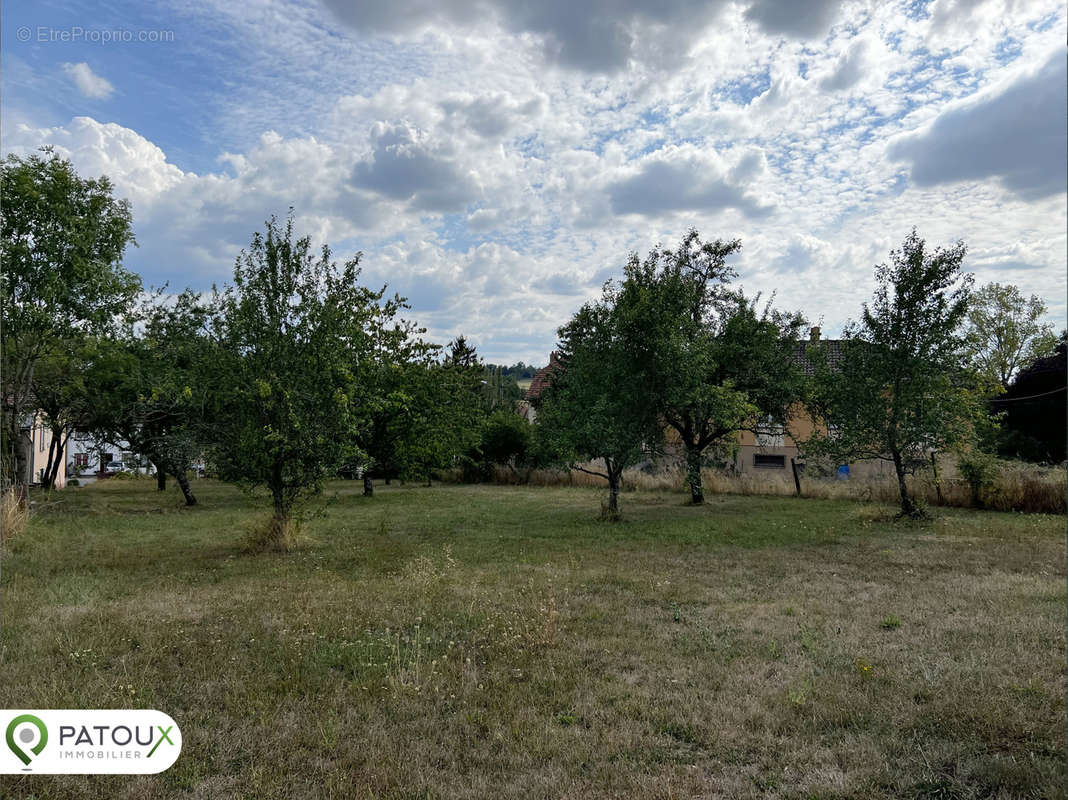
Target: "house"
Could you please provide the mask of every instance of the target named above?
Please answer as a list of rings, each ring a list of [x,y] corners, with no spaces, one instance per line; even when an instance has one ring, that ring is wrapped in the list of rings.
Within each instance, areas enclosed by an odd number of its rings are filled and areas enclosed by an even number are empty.
[[[532,424],[536,418],[536,407],[537,401],[541,394],[549,385],[556,370],[560,369],[562,365],[558,351],[550,352],[549,364],[537,371],[525,394],[524,399],[518,404],[517,412]]]
[[[108,464],[119,462],[123,464],[123,469],[128,472],[150,474],[154,471],[145,456],[134,453],[124,441],[117,446],[95,439],[91,434],[76,431],[71,434],[68,447],[67,460],[68,474],[76,475],[90,473],[105,472]]]
[[[740,473],[751,473],[780,470],[791,472],[791,462],[798,463],[800,455],[799,442],[804,442],[816,432],[816,423],[804,407],[799,404],[791,408],[785,426],[776,424],[769,419],[758,423],[757,432],[739,431],[733,466]],[[809,355],[809,347],[818,346],[823,352],[829,365],[833,367],[840,363],[844,353],[843,340],[821,339],[820,327],[812,327],[808,341],[798,343],[795,358],[796,362],[808,376],[814,374],[814,366]],[[894,474],[890,462],[874,459],[849,464],[846,474],[863,477],[872,477]]]
[[[43,483],[45,471],[49,464],[49,458],[58,459],[59,463],[54,484],[55,488],[65,488],[67,480],[67,442],[53,442],[52,430],[48,425],[42,412],[36,411],[31,418],[27,418],[20,432],[20,440],[19,445],[22,451],[23,474],[19,477],[27,485]]]

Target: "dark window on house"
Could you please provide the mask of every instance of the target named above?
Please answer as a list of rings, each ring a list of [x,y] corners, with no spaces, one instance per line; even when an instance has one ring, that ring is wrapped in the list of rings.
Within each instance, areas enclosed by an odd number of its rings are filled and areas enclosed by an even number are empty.
[[[785,455],[754,454],[754,468],[780,469],[785,469]]]

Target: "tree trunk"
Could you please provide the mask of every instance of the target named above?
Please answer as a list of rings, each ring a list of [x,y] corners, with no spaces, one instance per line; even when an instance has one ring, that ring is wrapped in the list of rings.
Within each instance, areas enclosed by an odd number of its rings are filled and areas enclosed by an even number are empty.
[[[900,497],[901,511],[902,516],[907,516],[911,517],[916,516],[916,507],[912,499],[909,494],[905,478],[905,471],[900,451],[894,450],[891,452],[898,481]]]
[[[64,433],[64,429],[60,427],[59,432],[53,431],[53,436],[52,445],[56,450],[54,460],[51,455],[51,447],[50,454],[49,467],[45,475],[45,479],[47,488],[52,489],[55,485],[60,467],[64,465],[66,444],[69,439],[70,434],[69,430]]]
[[[389,486],[391,481],[390,477],[387,472],[384,478],[384,482],[386,486]]]
[[[179,469],[175,471],[175,477],[182,491],[187,506],[193,506],[197,505],[197,501],[192,491],[184,469]]]
[[[944,499],[942,491],[942,487],[941,478],[937,463],[936,455],[934,451],[932,451],[930,457],[936,492],[937,502],[939,506],[944,505]]]
[[[255,538],[250,542],[253,549],[260,551],[287,551],[292,543],[290,539],[291,529],[291,509],[285,498],[284,489],[281,483],[281,470],[276,468],[272,470],[272,477],[277,479],[273,484],[271,488],[273,500],[273,514],[265,523],[265,527],[261,530],[257,530]]]
[[[432,484],[432,476],[428,471],[426,478],[426,486],[431,488]]]
[[[52,465],[50,474],[48,479],[50,488],[55,486],[59,470],[65,461],[65,455],[66,445],[70,435],[69,430],[62,438],[57,457]]]
[[[691,504],[696,505],[700,505],[704,503],[703,484],[701,472],[702,460],[702,455],[700,450],[694,445],[687,444],[686,449],[687,471],[687,480],[691,493]]]
[[[802,492],[798,469],[794,458],[791,458],[790,462],[791,464],[791,468],[795,485],[796,494],[799,498]]]
[[[613,466],[611,460],[606,458],[606,470],[609,486],[609,497],[606,512],[603,516],[607,519],[613,521],[619,518],[619,496],[621,485],[621,479],[622,469]]]
[[[158,462],[152,461],[155,470],[157,486],[157,491],[163,492],[166,491],[167,478],[165,470],[160,465]]]
[[[374,486],[373,479],[369,472],[365,471],[363,475],[363,495],[366,497],[371,497],[374,493]]]
[[[52,478],[53,470],[53,466],[57,459],[56,451],[59,438],[56,431],[50,429],[52,434],[48,452],[48,456],[41,480],[42,488],[48,490],[53,488]],[[41,427],[41,434],[43,437],[44,427]]]

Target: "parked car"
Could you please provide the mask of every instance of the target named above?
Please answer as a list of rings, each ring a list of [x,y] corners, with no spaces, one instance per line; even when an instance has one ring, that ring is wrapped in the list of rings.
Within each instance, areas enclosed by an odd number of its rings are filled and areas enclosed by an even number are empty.
[[[126,470],[124,463],[120,461],[114,461],[107,463],[103,471],[105,474],[112,475],[121,472],[125,472]]]

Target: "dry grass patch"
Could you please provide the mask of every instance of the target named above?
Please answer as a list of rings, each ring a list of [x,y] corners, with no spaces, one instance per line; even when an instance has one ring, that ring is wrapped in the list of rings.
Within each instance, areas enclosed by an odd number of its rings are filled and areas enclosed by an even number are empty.
[[[1019,462],[999,462],[997,475],[992,484],[979,492],[982,506],[992,510],[1064,514],[1068,508],[1068,471],[1063,467],[1047,467]],[[811,498],[856,500],[867,503],[895,504],[900,500],[896,478],[877,478],[840,481],[833,478],[802,475],[802,496]],[[790,471],[765,470],[760,472],[736,474],[707,468],[702,474],[706,494],[725,494],[794,497],[796,488]],[[949,459],[943,459],[938,482],[930,472],[921,472],[907,479],[913,494],[929,506],[968,508],[974,506],[972,490]],[[493,482],[498,485],[526,485],[544,487],[607,488],[606,480],[586,472],[563,470],[519,470],[498,466],[494,468]],[[685,469],[671,467],[652,471],[632,469],[623,472],[623,488],[627,491],[682,493],[685,489]],[[461,470],[452,470],[442,476],[452,482],[461,482]]]
[[[253,512],[247,497],[207,482],[198,486],[201,505],[191,512],[147,513],[173,502],[131,482],[122,489],[80,489],[29,523],[32,535],[12,539],[3,572],[4,704],[16,707],[155,707],[177,719],[186,747],[175,767],[156,777],[14,778],[0,787],[4,795],[42,798],[535,797],[765,798],[1062,797],[1064,781],[1064,518],[947,510],[927,525],[893,523],[891,509],[842,501],[716,495],[701,509],[656,492],[628,493],[622,523],[598,522],[599,489],[521,487],[384,487],[365,500],[353,484],[338,484],[330,514],[309,526],[314,540],[288,554],[243,555],[240,525]]]
[[[17,492],[15,488],[9,488],[0,493],[0,544],[19,535],[25,531],[30,517],[29,507],[24,495]]]

